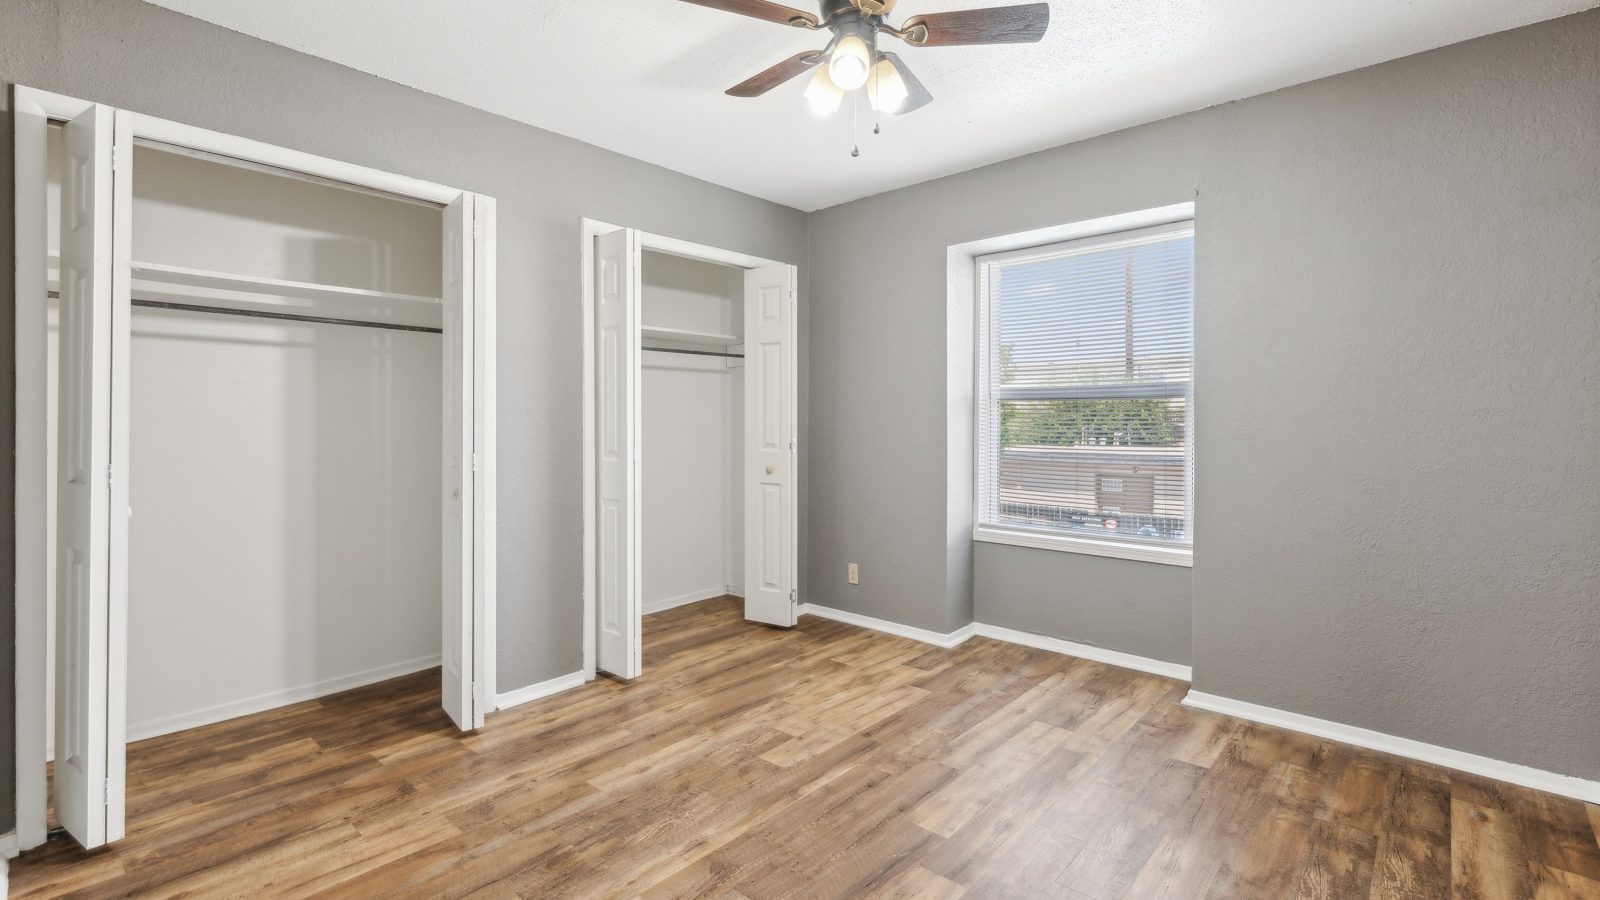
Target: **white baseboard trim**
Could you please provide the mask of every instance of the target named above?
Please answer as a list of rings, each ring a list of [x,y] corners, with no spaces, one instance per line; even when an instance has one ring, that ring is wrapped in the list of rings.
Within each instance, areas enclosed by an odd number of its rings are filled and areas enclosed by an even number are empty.
[[[584,671],[578,671],[496,695],[496,712],[505,710],[581,686],[589,680]]]
[[[1345,724],[1207,693],[1191,690],[1181,702],[1185,706],[1205,710],[1428,763],[1592,803],[1600,803],[1600,782],[1563,775]]]
[[[806,603],[799,606],[798,615],[811,615],[911,639],[943,648],[951,648],[962,643],[974,635],[974,625],[970,624],[950,633],[939,633],[860,614]]]
[[[729,595],[731,591],[722,585],[658,600],[646,602],[643,606],[643,614],[652,614],[695,603],[718,598]]]
[[[997,626],[973,623],[949,633],[939,633],[860,614],[807,603],[798,608],[799,615],[812,615],[919,641],[948,649],[959,645],[975,635],[1185,681],[1192,681],[1192,670],[1189,666],[1152,659],[1118,651]]]
[[[1184,681],[1192,681],[1192,670],[1190,666],[1153,659],[1110,649],[1007,628],[979,623],[974,626],[979,636],[1035,648]]]
[[[331,678],[312,683],[150,721],[127,724],[127,739],[130,743],[257,713],[376,683],[421,671],[440,665],[440,656],[432,655]]]

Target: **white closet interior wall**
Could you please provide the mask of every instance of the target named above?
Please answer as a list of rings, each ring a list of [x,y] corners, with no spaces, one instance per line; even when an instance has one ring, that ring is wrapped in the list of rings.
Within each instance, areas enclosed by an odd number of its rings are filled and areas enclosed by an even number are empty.
[[[642,502],[643,606],[647,613],[728,593],[741,594],[743,578],[743,398],[742,361],[718,357],[646,352],[642,354]],[[645,346],[739,352],[738,337],[743,331],[744,270],[647,250],[642,255],[642,316]],[[725,339],[690,335],[725,335]]]
[[[440,649],[441,338],[437,334],[135,307],[132,322],[128,731],[134,740],[257,711],[436,665]],[[142,147],[134,152],[133,258],[138,262],[431,297],[441,293],[441,213],[435,208]],[[135,280],[134,296],[438,327],[439,305],[221,292]],[[50,207],[52,241],[58,236],[59,133],[53,133]],[[51,347],[50,406],[54,438],[56,356]]]

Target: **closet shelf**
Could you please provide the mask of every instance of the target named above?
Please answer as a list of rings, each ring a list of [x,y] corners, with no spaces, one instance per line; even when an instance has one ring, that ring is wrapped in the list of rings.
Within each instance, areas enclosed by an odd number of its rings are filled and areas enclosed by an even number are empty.
[[[743,343],[743,338],[735,335],[645,325],[641,325],[641,330],[643,338],[720,346],[734,345]]]
[[[327,299],[411,303],[437,305],[441,303],[440,298],[373,290],[226,273],[169,265],[135,261],[131,263],[132,278],[147,282],[311,300]]]

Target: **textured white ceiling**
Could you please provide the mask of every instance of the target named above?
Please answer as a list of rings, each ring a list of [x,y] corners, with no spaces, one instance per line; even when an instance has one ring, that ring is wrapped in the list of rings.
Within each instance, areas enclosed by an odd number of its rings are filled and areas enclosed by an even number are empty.
[[[887,117],[876,137],[863,97],[859,124],[861,156],[853,159],[850,103],[833,117],[815,117],[802,100],[803,77],[756,99],[727,98],[723,90],[786,56],[823,44],[826,36],[669,0],[339,0],[149,0],[159,5],[338,63],[739,190],[808,211],[1102,133],[1589,8],[1600,0],[1053,0],[1051,29],[1039,45],[896,49],[936,97],[934,104],[902,117]],[[1013,3],[1017,0],[901,0],[891,23],[917,13]],[[789,0],[789,5],[814,10],[814,0]]]

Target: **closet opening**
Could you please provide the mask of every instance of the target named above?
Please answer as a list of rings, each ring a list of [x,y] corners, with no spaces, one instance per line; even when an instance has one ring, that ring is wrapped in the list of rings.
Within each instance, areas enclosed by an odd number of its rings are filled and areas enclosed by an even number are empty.
[[[744,269],[646,250],[642,251],[641,396],[641,473],[642,609],[646,615],[701,601],[743,594],[743,313]]]
[[[121,838],[128,826],[126,785],[181,784],[185,767],[219,761],[230,720],[399,678],[434,680],[438,703],[411,711],[421,727],[480,728],[493,702],[493,199],[18,87],[18,523],[39,540],[18,547],[18,841],[23,850],[45,841],[48,808],[73,839],[90,848]],[[251,720],[250,741],[314,748],[301,715]],[[358,729],[362,715],[393,716],[379,690],[339,700],[344,726]]]
[[[192,729],[437,667],[440,659],[441,501],[436,485],[441,464],[441,210],[139,145],[133,148],[131,317],[129,321],[126,726],[129,783],[159,777],[144,741],[160,737],[163,756],[191,758],[203,750],[183,744]],[[57,220],[65,154],[60,126],[51,128],[50,211]],[[51,413],[59,406],[60,297],[51,297]]]
[[[716,598],[740,597],[746,620],[782,627],[794,626],[797,612],[795,293],[795,266],[585,220],[585,561],[586,670],[629,680],[643,673],[643,615]]]

